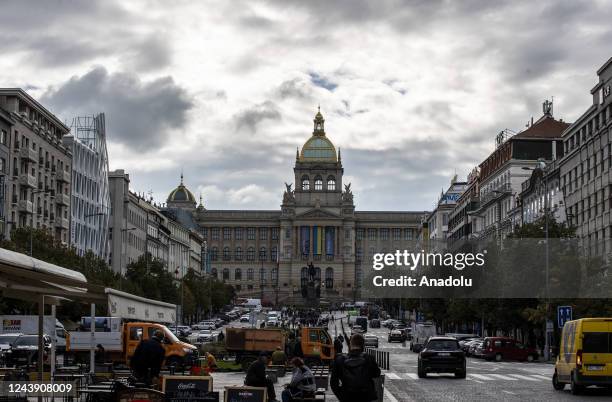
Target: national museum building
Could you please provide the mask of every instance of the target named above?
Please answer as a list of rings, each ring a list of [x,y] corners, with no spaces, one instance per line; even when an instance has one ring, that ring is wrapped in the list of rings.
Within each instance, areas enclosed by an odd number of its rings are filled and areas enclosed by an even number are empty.
[[[424,211],[356,211],[350,183],[343,183],[343,170],[340,153],[325,134],[323,117],[319,111],[315,116],[313,134],[296,154],[294,173],[296,186],[286,183],[280,210],[212,210],[196,205],[195,198],[182,182],[167,198],[167,209],[185,224],[199,231],[205,240],[208,253],[207,272],[234,286],[240,296],[258,298],[273,303],[300,304],[303,300],[303,289],[309,279],[308,265],[312,263],[315,268],[315,280],[321,300],[334,301],[359,299],[363,273],[371,269],[371,258],[374,253],[408,249],[417,237]]]

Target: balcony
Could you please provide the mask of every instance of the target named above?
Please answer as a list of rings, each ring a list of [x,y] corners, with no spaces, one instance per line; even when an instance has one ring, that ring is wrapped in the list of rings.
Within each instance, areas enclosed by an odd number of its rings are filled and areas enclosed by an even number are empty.
[[[24,173],[19,176],[19,184],[24,185],[32,188],[36,188],[37,186],[37,182],[36,178],[28,173]]]
[[[69,222],[67,218],[57,218],[57,220],[55,220],[55,225],[57,228],[64,229],[68,229],[69,227]]]
[[[30,161],[35,162],[38,160],[38,156],[37,152],[28,147],[24,147],[20,149],[20,156],[22,159],[26,159]]]
[[[57,170],[56,175],[56,179],[58,182],[62,182],[69,183],[70,181],[70,174],[67,172],[63,170]]]
[[[56,202],[61,205],[68,206],[70,205],[70,196],[62,193],[63,194],[57,194],[56,197]]]
[[[31,201],[27,200],[19,200],[18,205],[18,210],[19,212],[32,213],[33,211],[33,204]]]

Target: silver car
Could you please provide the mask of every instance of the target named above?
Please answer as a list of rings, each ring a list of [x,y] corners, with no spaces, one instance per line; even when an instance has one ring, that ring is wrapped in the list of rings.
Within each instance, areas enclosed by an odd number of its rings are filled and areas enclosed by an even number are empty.
[[[365,342],[365,347],[368,348],[378,348],[379,346],[379,341],[377,336],[373,335],[366,335],[364,336]]]

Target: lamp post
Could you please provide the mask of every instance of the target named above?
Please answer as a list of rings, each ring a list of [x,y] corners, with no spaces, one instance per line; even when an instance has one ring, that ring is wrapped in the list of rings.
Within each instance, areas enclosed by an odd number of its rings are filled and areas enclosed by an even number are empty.
[[[549,224],[548,188],[548,177],[544,171],[547,167],[546,163],[543,159],[539,159],[537,168],[522,167],[523,170],[534,170],[539,169],[543,171],[544,193],[544,224],[545,246],[545,295],[546,305],[545,328],[545,336],[544,357],[547,362],[550,358],[550,335],[552,328],[548,325],[549,321],[548,317],[549,309]]]

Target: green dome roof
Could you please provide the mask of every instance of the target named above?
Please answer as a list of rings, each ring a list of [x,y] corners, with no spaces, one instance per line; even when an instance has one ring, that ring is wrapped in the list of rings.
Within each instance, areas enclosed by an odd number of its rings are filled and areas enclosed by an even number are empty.
[[[299,157],[300,161],[314,161],[337,162],[337,156],[335,148],[332,142],[326,137],[324,129],[324,119],[319,109],[314,120],[314,128],[312,137],[308,139],[303,146]]]
[[[183,175],[181,175],[181,181],[178,187],[172,191],[168,197],[167,201],[168,203],[177,202],[185,202],[196,203],[196,200],[193,194],[184,186],[183,181]]]

